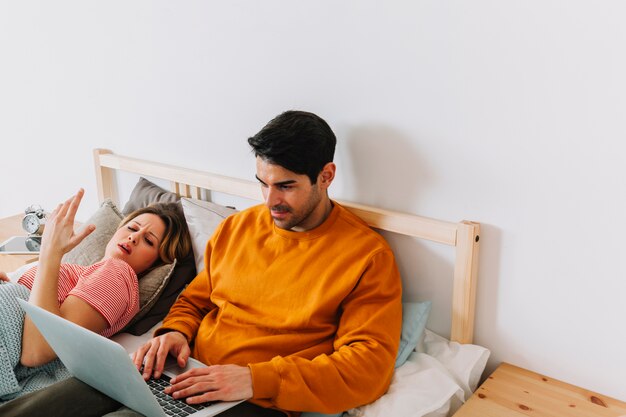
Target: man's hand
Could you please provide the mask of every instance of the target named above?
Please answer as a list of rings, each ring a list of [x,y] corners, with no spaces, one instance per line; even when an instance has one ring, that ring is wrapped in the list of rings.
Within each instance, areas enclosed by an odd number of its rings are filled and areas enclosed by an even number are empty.
[[[189,357],[191,352],[186,337],[181,333],[176,331],[172,331],[151,339],[133,354],[133,361],[138,370],[143,364],[143,377],[146,381],[152,376],[158,379],[163,371],[166,359],[169,353],[176,358],[178,364],[181,368],[185,366]]]
[[[177,376],[171,380],[172,385],[165,389],[165,393],[171,395],[176,399],[187,398],[186,402],[189,404],[198,404],[210,401],[227,401],[246,400],[252,398],[253,392],[251,371],[248,367],[233,365],[216,365],[203,368],[195,368]]]
[[[5,272],[0,272],[0,281],[10,282],[9,278]]]

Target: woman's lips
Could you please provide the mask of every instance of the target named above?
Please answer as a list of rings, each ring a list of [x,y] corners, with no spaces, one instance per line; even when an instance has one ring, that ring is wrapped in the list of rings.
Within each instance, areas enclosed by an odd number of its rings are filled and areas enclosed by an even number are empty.
[[[118,244],[118,247],[124,252],[130,255],[131,251],[127,244]]]

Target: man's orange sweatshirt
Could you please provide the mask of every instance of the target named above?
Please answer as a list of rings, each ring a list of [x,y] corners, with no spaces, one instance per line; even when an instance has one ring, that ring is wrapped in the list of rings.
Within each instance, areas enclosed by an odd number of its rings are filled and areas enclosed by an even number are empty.
[[[386,391],[392,377],[401,331],[401,282],[393,254],[386,241],[357,217],[335,202],[332,212],[320,226],[307,232],[295,232],[276,228],[266,206],[259,205],[229,217],[220,225],[206,246],[205,267],[180,296],[157,333],[173,329],[183,333],[192,344],[192,356],[206,364],[236,364],[249,367],[252,373],[254,397],[251,401],[259,405],[286,411],[292,416],[298,415],[298,411],[339,412],[374,401]]]

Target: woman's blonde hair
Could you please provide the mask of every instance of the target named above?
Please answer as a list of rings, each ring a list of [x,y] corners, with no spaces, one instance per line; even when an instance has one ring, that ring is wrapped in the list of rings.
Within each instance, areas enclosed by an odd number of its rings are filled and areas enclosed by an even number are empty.
[[[178,204],[174,203],[155,203],[146,207],[138,209],[132,212],[123,219],[119,227],[123,226],[141,214],[153,214],[158,216],[165,223],[165,231],[158,250],[159,254],[159,258],[149,270],[163,263],[170,264],[176,259],[181,260],[188,256],[192,250],[192,246],[188,228],[182,210]]]

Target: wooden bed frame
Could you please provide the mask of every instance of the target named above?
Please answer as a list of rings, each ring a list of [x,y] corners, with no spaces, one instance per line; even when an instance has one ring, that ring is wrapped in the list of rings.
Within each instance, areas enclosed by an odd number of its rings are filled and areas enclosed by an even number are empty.
[[[337,201],[360,217],[374,228],[437,242],[455,247],[454,279],[452,301],[452,318],[450,340],[461,343],[473,343],[475,297],[479,243],[479,224],[471,221],[449,222],[372,207],[339,200]],[[115,171],[122,171],[165,180],[171,182],[171,190],[181,196],[201,199],[202,190],[214,191],[255,200],[262,201],[260,187],[256,182],[228,177],[207,172],[117,155],[105,149],[94,149],[94,155],[99,201],[109,198],[119,205],[116,186]]]

